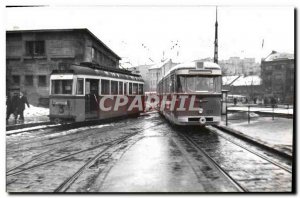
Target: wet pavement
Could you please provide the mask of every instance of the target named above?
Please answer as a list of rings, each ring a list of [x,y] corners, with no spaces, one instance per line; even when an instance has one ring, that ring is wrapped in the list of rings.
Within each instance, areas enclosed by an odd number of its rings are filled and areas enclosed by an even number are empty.
[[[40,129],[36,131],[20,133],[13,135],[7,136],[7,192],[122,192],[235,192],[239,191],[236,185],[218,169],[214,163],[196,148],[190,145],[180,134],[184,134],[190,137],[223,168],[236,180],[248,190],[263,192],[282,191],[287,192],[291,190],[291,175],[256,156],[248,153],[244,150],[229,143],[217,136],[210,133],[207,129],[199,128],[184,128],[178,129],[173,127],[157,114],[146,115],[136,118],[132,118],[108,124],[79,128],[63,131],[57,131],[49,129]]]

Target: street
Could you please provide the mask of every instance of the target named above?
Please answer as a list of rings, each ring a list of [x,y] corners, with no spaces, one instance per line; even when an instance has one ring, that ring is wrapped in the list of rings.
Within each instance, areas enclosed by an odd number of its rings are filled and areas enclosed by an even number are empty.
[[[241,192],[245,191],[254,192],[290,192],[292,183],[291,164],[277,163],[254,152],[250,152],[246,148],[240,147],[236,140],[230,141],[216,129],[210,126],[205,128],[195,127],[174,127],[157,113],[150,113],[136,118],[130,118],[112,123],[82,127],[60,131],[49,128],[14,134],[7,136],[7,192],[14,192]]]

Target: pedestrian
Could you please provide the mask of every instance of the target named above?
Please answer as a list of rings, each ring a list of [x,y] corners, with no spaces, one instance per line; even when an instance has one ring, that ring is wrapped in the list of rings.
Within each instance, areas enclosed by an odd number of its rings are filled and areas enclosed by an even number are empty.
[[[15,119],[15,123],[16,121],[18,116],[18,112],[17,108],[19,103],[20,97],[19,99],[19,95],[18,93],[14,93],[14,94],[11,100],[11,111],[13,114]]]
[[[10,115],[14,113],[12,106],[12,100],[9,94],[8,96],[7,94],[6,99],[6,121],[8,122]]]
[[[257,98],[255,96],[254,100],[254,104],[258,103],[257,102]]]
[[[276,106],[276,100],[273,96],[271,99],[271,104],[273,108]]]
[[[237,102],[237,98],[234,98],[234,106],[236,106]]]
[[[24,116],[25,104],[27,104],[28,109],[30,106],[28,102],[27,97],[21,92],[20,91],[20,95],[17,106],[17,117],[18,115],[20,116],[19,119],[23,121],[24,121]]]

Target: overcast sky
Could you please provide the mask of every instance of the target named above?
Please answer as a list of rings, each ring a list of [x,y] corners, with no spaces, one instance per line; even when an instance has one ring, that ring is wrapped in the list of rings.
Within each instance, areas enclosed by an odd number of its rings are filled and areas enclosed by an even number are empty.
[[[188,6],[184,7],[172,6],[155,7],[143,6],[134,7],[130,6],[86,6],[74,7],[50,6],[48,7],[24,8],[6,8],[5,20],[6,24],[6,30],[11,30],[17,27],[19,29],[41,29],[64,28],[87,28],[91,31],[101,40],[105,43],[116,53],[126,61],[130,61],[132,65],[135,65],[160,61],[163,57],[176,59],[183,61],[209,57],[213,57],[215,22],[215,6]],[[269,54],[272,50],[294,53],[294,8],[285,6],[277,7],[252,7],[218,6],[219,38],[219,59],[227,59],[232,56],[249,57],[254,57],[257,61],[261,58]],[[264,46],[262,49],[262,42],[264,39]]]

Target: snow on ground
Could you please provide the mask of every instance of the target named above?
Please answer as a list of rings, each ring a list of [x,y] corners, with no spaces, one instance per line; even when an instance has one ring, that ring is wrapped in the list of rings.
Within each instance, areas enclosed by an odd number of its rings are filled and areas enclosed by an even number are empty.
[[[30,105],[29,109],[26,105],[26,107],[24,111],[24,123],[32,123],[41,122],[45,122],[49,121],[49,116],[48,118],[49,112],[49,108],[33,106],[34,105]],[[14,116],[15,115],[11,114],[9,119],[7,125],[12,125],[16,124],[14,120]],[[20,122],[16,123],[19,124],[19,123]]]
[[[32,105],[31,104],[29,109],[26,105],[26,109],[24,111],[24,117],[31,117],[44,116],[48,116],[49,114],[49,108],[41,107],[37,107]]]
[[[276,149],[286,152],[290,154],[292,153],[293,137],[293,119],[280,118],[276,117],[273,121],[271,117],[260,117],[251,120],[249,125],[247,119],[237,120],[229,120],[228,127],[240,132],[254,139],[264,142],[268,145]]]

